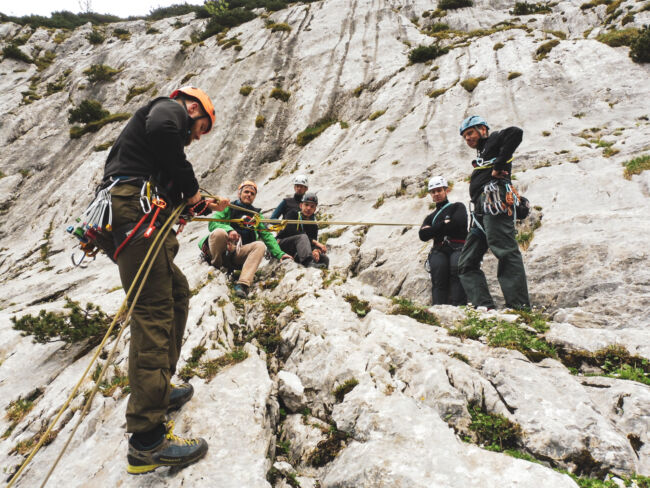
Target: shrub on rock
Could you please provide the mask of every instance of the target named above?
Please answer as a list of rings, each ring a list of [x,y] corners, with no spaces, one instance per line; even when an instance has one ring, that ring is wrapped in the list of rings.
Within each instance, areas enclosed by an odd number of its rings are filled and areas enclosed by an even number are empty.
[[[646,63],[650,62],[650,27],[646,26],[640,33],[636,39],[631,43],[630,56],[634,62],[641,63]]]
[[[434,59],[447,53],[448,49],[437,44],[433,44],[429,46],[424,46],[420,45],[409,52],[408,57],[410,62],[414,64],[417,63],[422,63]]]

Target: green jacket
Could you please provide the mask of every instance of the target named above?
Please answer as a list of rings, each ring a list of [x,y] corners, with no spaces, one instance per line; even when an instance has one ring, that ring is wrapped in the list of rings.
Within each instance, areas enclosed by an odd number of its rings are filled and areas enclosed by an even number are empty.
[[[279,259],[285,254],[280,248],[273,234],[269,231],[265,230],[266,228],[264,224],[260,224],[255,229],[256,240],[261,240],[263,241],[272,257]],[[227,233],[233,230],[238,231],[227,222],[209,222],[208,227],[209,231],[212,232],[217,229],[224,229]],[[214,212],[211,216],[211,218],[226,220],[231,218],[231,208],[227,207],[224,211],[218,212]],[[202,248],[203,244],[209,236],[209,235],[201,239],[198,244],[199,248]]]

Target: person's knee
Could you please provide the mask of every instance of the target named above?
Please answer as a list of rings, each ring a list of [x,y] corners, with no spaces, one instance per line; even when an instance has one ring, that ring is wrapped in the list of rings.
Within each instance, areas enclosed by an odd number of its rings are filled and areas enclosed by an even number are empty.
[[[251,255],[252,254],[254,254],[258,256],[261,255],[263,256],[266,250],[266,245],[261,241],[256,241],[250,245],[252,245]]]

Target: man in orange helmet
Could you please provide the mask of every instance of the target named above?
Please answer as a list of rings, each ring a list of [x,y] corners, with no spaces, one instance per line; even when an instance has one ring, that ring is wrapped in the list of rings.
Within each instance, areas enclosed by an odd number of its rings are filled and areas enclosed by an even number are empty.
[[[158,97],[135,112],[113,145],[105,165],[103,186],[112,185],[113,237],[117,251],[112,258],[117,262],[124,291],[129,289],[148,252],[156,232],[170,216],[176,206],[185,203],[199,213],[225,209],[230,202],[226,199],[202,199],[192,165],[185,156],[184,148],[210,131],[215,121],[214,107],[207,94],[197,88],[188,86],[177,89],[168,97]],[[170,232],[155,259],[149,275],[134,308],[130,324],[131,335],[128,373],[131,391],[126,413],[127,431],[132,433],[129,442],[127,471],[132,474],[142,474],[163,466],[185,466],[203,457],[209,448],[205,439],[182,439],[172,435],[173,422],[167,422],[167,413],[178,408],[191,399],[194,389],[188,384],[176,386],[171,383],[179,357],[189,307],[190,289],[186,278],[173,261],[179,245],[174,232]],[[158,215],[151,209],[152,205],[159,211]],[[146,221],[148,225],[138,225]]]

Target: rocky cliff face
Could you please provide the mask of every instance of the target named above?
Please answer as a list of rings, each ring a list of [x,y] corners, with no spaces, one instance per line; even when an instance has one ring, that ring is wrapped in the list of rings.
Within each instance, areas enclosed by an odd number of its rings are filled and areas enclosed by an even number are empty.
[[[156,22],[134,21],[102,28],[106,41],[92,45],[90,24],[69,33],[0,24],[0,46],[27,36],[19,50],[40,61],[39,66],[6,57],[0,64],[0,170],[0,265],[3,294],[0,298],[0,404],[9,411],[1,420],[0,462],[9,477],[69,395],[91,357],[87,345],[36,344],[12,328],[10,317],[62,309],[65,296],[115,312],[124,296],[114,265],[102,256],[86,267],[72,268],[69,257],[76,244],[63,230],[86,208],[108,152],[97,147],[117,137],[124,123],[113,123],[75,140],[69,137],[68,111],[86,99],[99,100],[110,113],[132,113],[150,98],[188,82],[207,90],[218,108],[215,130],[187,150],[203,188],[230,197],[241,179],[254,179],[262,187],[256,203],[268,210],[290,191],[292,174],[307,173],[328,218],[366,222],[419,223],[430,210],[420,192],[429,176],[441,173],[454,182],[452,200],[467,201],[471,154],[456,131],[462,117],[482,113],[496,129],[515,124],[525,130],[515,161],[516,185],[533,203],[534,236],[524,253],[533,304],[546,309],[553,319],[538,330],[514,314],[469,312],[445,306],[431,308],[438,321],[431,326],[405,315],[417,309],[400,307],[389,298],[395,295],[430,304],[430,287],[417,231],[406,226],[329,228],[333,269],[326,273],[289,264],[266,263],[253,298],[244,303],[231,299],[226,277],[198,260],[196,242],[207,230],[196,222],[183,231],[178,261],[194,290],[181,367],[229,357],[234,364],[220,369],[213,378],[194,376],[195,398],[174,416],[178,433],[206,437],[211,447],[206,458],[191,468],[134,478],[125,475],[124,388],[97,397],[50,482],[50,486],[233,486],[373,487],[558,486],[577,486],[560,468],[587,477],[650,475],[650,388],[642,382],[601,376],[613,370],[598,359],[607,346],[624,346],[642,372],[650,358],[648,250],[650,171],[624,179],[622,163],[648,152],[649,65],[632,63],[626,47],[613,48],[594,39],[612,27],[638,27],[650,22],[649,2],[619,1],[615,12],[604,4],[582,9],[579,1],[559,2],[550,12],[515,17],[511,1],[475,1],[475,6],[434,18],[435,1],[323,1],[274,12],[269,18],[291,28],[272,32],[261,17],[196,45],[188,39],[207,22],[190,15]],[[85,396],[77,395],[52,441],[36,455],[18,486],[40,484],[76,422]],[[501,431],[513,430],[513,447],[540,464],[477,447],[505,447],[476,431],[490,414],[501,415]],[[408,64],[409,49],[435,41],[426,34],[437,21],[455,32],[441,39],[450,51],[429,63]],[[496,346],[489,328],[507,325],[542,342],[528,348],[516,339]],[[110,81],[91,82],[83,71],[99,63],[121,70]],[[295,137],[312,123],[336,121],[305,147]],[[126,370],[128,329],[108,377],[117,378]],[[494,257],[483,262],[495,295],[499,296]],[[32,401],[24,417],[9,415],[19,399]],[[291,95],[286,101],[269,96],[277,86]],[[128,40],[111,35],[115,28],[129,30]],[[483,333],[458,332],[481,322]],[[470,77],[479,82],[471,92],[462,86]],[[82,388],[95,386],[89,377]]]

